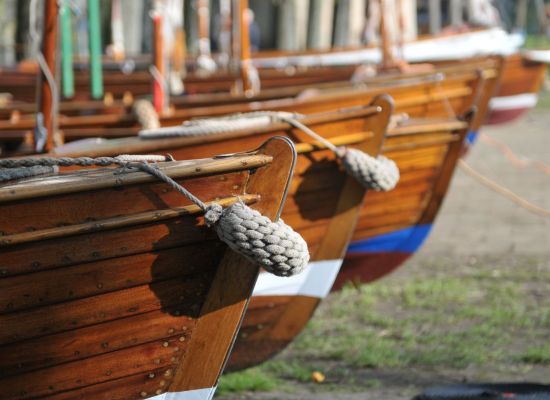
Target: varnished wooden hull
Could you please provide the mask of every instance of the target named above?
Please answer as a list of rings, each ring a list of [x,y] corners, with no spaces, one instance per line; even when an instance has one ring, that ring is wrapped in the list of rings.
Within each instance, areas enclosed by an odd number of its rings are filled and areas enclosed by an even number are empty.
[[[250,306],[253,311],[268,297],[281,305],[268,314],[259,315],[263,322],[259,323],[255,316],[259,312],[253,312],[251,317],[247,314],[243,323],[245,336],[250,324],[261,331],[253,337],[243,338],[235,345],[234,352],[238,355],[243,348],[248,352],[254,346],[262,347],[263,341],[278,337],[281,343],[289,343],[303,327],[321,300],[329,291],[338,271],[358,217],[364,191],[354,180],[339,169],[332,152],[307,145],[312,139],[297,129],[289,130],[287,124],[277,124],[272,127],[244,131],[200,138],[189,138],[154,140],[142,140],[131,138],[112,141],[112,146],[83,150],[88,154],[113,154],[124,149],[131,152],[168,152],[178,159],[191,154],[195,156],[212,153],[217,148],[222,148],[227,152],[233,152],[242,147],[245,142],[250,148],[272,134],[287,135],[295,141],[299,153],[294,180],[292,184],[282,218],[299,232],[307,242],[312,256],[310,267],[303,275],[291,278],[276,278],[260,275]],[[382,97],[373,102],[377,106],[316,115],[305,119],[304,123],[320,134],[338,143],[360,148],[375,156],[379,151],[391,111],[391,104]],[[246,362],[258,363],[265,360],[266,353],[251,352],[257,357]],[[232,358],[228,365],[241,362]]]
[[[491,100],[490,107],[490,111],[487,120],[487,124],[500,124],[512,121],[520,117],[537,105],[538,95],[544,81],[548,68],[547,63],[527,59],[519,54],[515,54],[506,58],[504,65],[502,80],[495,97]]]
[[[141,172],[113,175],[112,171],[93,170],[59,177],[32,179],[27,183],[0,185],[0,225],[3,232],[0,249],[0,380],[3,399],[142,399],[169,394],[175,398],[210,399],[233,342],[258,272],[259,268],[227,248],[203,224],[199,210],[164,184]],[[201,199],[235,203],[237,193],[268,217],[276,219],[293,167],[293,150],[286,141],[274,140],[255,155],[197,162],[172,163],[164,170]]]

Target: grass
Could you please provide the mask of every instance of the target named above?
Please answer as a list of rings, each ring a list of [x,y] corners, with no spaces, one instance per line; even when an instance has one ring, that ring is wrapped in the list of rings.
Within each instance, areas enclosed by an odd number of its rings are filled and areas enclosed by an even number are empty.
[[[523,47],[527,49],[546,49],[550,48],[550,38],[547,37],[549,36],[543,35],[528,35],[526,38],[525,42]]]
[[[311,373],[317,369],[327,375],[326,388],[337,382],[353,386],[357,380],[353,376],[360,369],[450,369],[481,368],[498,365],[505,369],[531,368],[537,365],[550,365],[550,345],[545,341],[550,323],[550,269],[544,260],[524,258],[515,260],[506,255],[506,259],[486,259],[470,261],[442,260],[429,261],[418,267],[416,274],[403,274],[357,288],[351,286],[331,295],[305,330],[285,352],[274,360],[252,370],[228,375],[222,378],[221,388],[225,393],[246,390],[262,390],[258,380],[280,390],[293,390],[281,383],[311,382]],[[369,384],[369,379],[358,382],[365,390]],[[249,379],[248,386],[242,383]]]
[[[258,368],[252,368],[239,373],[228,374],[223,377],[220,382],[217,391],[217,396],[223,396],[224,394],[247,391],[249,392],[264,391],[268,391],[272,390],[278,386],[279,381],[271,375],[264,372]]]

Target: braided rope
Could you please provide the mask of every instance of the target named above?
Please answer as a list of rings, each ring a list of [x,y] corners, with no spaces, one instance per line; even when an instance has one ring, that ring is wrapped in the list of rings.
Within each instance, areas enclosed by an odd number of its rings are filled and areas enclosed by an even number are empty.
[[[35,176],[43,175],[57,172],[58,168],[54,166],[43,166],[37,165],[37,166],[14,168],[10,169],[6,169],[0,170],[0,182],[4,182],[12,180]]]
[[[159,117],[155,109],[151,103],[147,100],[140,99],[134,102],[132,106],[132,111],[140,125],[144,129],[156,129],[160,128],[160,124]]]
[[[359,150],[345,147],[338,148],[329,141],[303,124],[295,118],[282,115],[277,117],[324,144],[328,149],[332,150],[341,161],[346,171],[358,181],[364,188],[379,191],[388,191],[394,189],[400,178],[399,170],[395,162],[381,155],[375,158]]]
[[[96,157],[98,158],[84,157],[73,158],[67,157],[58,157],[60,158],[49,157],[35,158],[35,157],[16,159],[0,159],[0,168],[15,168],[41,166],[60,166],[64,167],[73,166],[82,166],[86,167],[91,166],[107,166],[115,164],[122,165],[128,164],[129,162],[152,161],[150,162],[169,161],[173,160],[170,156],[148,155],[121,155],[116,157]]]
[[[359,181],[364,188],[380,191],[390,191],[397,185],[400,177],[397,165],[391,160],[381,155],[375,158],[358,150],[342,148],[338,148],[329,141],[299,121],[304,115],[286,112],[258,111],[257,112],[239,113],[221,117],[199,119],[187,121],[179,126],[145,130],[139,132],[140,137],[145,138],[176,137],[189,137],[232,132],[244,129],[258,128],[276,122],[285,122],[300,130],[320,142],[329,149],[333,151],[340,160],[348,173]]]
[[[280,112],[258,111],[260,112],[253,112],[232,114],[227,116],[212,118],[203,118],[186,121],[182,124],[178,126],[160,128],[144,129],[139,132],[139,137],[151,139],[167,137],[190,137],[208,135],[238,131],[238,130],[256,128],[270,125],[272,123],[279,120],[281,115],[295,116],[295,114]]]
[[[217,203],[206,204],[162,171],[155,165],[150,164],[146,161],[168,161],[168,156],[149,155],[145,156],[122,155],[115,157],[106,157],[92,158],[88,157],[72,158],[27,158],[12,160],[8,159],[0,160],[0,166],[8,170],[0,170],[0,180],[4,171],[10,171],[15,174],[24,174],[26,170],[44,168],[50,171],[58,166],[71,166],[75,165],[86,166],[104,166],[114,164],[134,166],[164,182],[183,195],[205,212],[204,216],[206,225],[215,229],[219,238],[234,250],[270,272],[278,276],[291,276],[302,272],[308,264],[310,258],[307,244],[301,236],[281,220],[274,222],[246,205],[241,200],[224,209]]]

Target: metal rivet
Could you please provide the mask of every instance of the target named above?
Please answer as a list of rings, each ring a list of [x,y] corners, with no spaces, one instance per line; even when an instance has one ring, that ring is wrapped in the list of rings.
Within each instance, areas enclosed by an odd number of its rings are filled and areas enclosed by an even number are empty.
[[[159,382],[159,386],[163,386],[167,383],[163,380],[162,380]]]
[[[147,376],[151,379],[153,379],[155,376],[155,374],[153,373],[151,373]]]
[[[172,328],[171,328],[168,330],[168,334],[172,334],[176,331]]]
[[[179,339],[180,343],[181,342],[185,341],[185,337],[183,336],[182,335]]]
[[[147,395],[147,393],[146,392],[142,392],[140,393],[141,397],[145,398]]]
[[[160,390],[159,388],[155,393],[158,395],[160,395],[162,392],[161,388]]]
[[[172,371],[173,370],[169,369],[165,371],[164,376],[167,377],[171,376],[172,372]]]
[[[168,347],[169,345],[169,343],[167,342],[163,342],[162,346],[164,347]]]

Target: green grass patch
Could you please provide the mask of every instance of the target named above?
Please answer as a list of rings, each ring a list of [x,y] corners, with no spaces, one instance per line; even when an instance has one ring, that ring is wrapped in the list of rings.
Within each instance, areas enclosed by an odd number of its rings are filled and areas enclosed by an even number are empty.
[[[549,49],[550,47],[550,39],[545,35],[528,35],[526,38],[525,42],[523,47],[526,49]]]
[[[426,277],[414,277],[400,282],[382,281],[357,288],[348,287],[340,293],[333,294],[314,320],[294,344],[291,353],[301,359],[338,361],[357,367],[380,368],[405,368],[421,366],[459,368],[502,362],[516,356],[520,346],[513,346],[515,337],[532,338],[550,322],[549,302],[531,295],[529,284],[550,283],[549,271],[536,262],[527,260],[516,268],[498,269],[498,260],[490,260],[486,265],[479,263],[455,267],[451,274],[444,265],[430,264]]]
[[[264,391],[270,391],[276,388],[280,383],[277,378],[263,371],[259,368],[253,368],[243,371],[223,375],[220,380],[216,394],[219,396],[226,394],[243,392],[247,391],[251,392]]]
[[[520,358],[523,362],[535,364],[539,364],[550,365],[550,343],[546,343],[538,346],[528,348],[524,354]]]
[[[224,377],[220,386],[222,393],[267,390],[292,391],[292,385],[310,383],[312,371],[320,371],[328,377],[318,390],[331,391],[331,385],[346,384],[346,390],[368,390],[370,378],[353,372],[367,369],[400,370],[428,368],[432,370],[473,368],[494,370],[495,365],[508,371],[550,364],[550,346],[545,340],[550,324],[550,297],[546,295],[550,287],[550,269],[547,260],[520,258],[513,260],[507,254],[505,261],[491,258],[460,262],[455,260],[427,262],[418,269],[421,273],[398,275],[370,284],[357,287],[347,286],[340,292],[331,294],[318,310],[304,331],[286,351],[273,360],[249,371]],[[383,384],[374,378],[372,385],[376,387]]]

